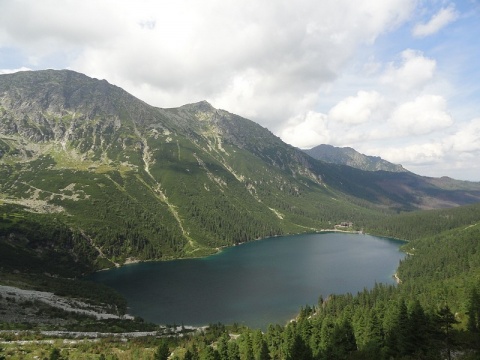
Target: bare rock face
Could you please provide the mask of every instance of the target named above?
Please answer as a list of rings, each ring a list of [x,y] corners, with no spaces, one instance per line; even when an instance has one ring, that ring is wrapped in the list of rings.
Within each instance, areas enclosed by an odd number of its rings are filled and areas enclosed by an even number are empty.
[[[401,165],[394,164],[375,156],[369,156],[362,154],[351,148],[347,147],[342,148],[324,144],[322,144],[310,149],[304,150],[306,153],[316,159],[331,163],[350,166],[359,169],[367,171],[377,171],[400,172],[406,172],[407,170]]]
[[[87,136],[98,135],[105,132],[114,132],[120,128],[122,122],[142,125],[156,120],[157,112],[154,108],[133,97],[121,89],[108,83],[104,80],[100,81],[72,71],[65,70],[59,71],[47,70],[36,72],[22,72],[14,74],[2,75],[0,82],[0,132],[5,135],[17,135],[34,142],[67,141],[80,141]],[[94,143],[93,148],[98,147],[98,143]]]

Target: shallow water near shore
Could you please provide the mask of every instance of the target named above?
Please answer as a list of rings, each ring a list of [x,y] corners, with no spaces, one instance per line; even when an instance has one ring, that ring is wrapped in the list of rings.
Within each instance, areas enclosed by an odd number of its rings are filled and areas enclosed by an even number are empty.
[[[230,324],[235,322],[264,330],[270,323],[284,324],[298,313],[301,306],[317,304],[320,295],[326,297],[330,294],[355,293],[366,287],[371,288],[377,283],[395,284],[393,276],[400,260],[406,255],[399,251],[402,241],[365,235],[341,233],[318,233],[271,238],[224,249],[221,253],[204,258],[132,264],[119,268],[96,273],[88,279],[114,287],[128,300],[129,313],[159,324],[194,325],[199,326],[218,322]]]

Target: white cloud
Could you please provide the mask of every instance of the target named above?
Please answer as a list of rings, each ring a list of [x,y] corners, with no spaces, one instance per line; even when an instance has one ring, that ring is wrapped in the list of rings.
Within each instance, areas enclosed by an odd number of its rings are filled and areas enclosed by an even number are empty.
[[[452,125],[453,121],[452,117],[446,112],[446,101],[442,96],[434,95],[422,95],[417,97],[412,101],[407,102],[400,105],[394,110],[388,122],[393,125],[397,130],[397,135],[419,135],[428,134],[434,132]]]
[[[281,133],[281,138],[288,143],[293,144],[298,147],[306,149],[307,148],[311,148],[320,144],[330,143],[330,133],[327,126],[327,115],[310,111],[305,114],[297,116],[289,120],[289,124],[285,127]]]
[[[448,143],[451,147],[452,150],[458,153],[480,153],[480,118],[476,118],[471,121],[463,126],[453,135],[448,139]]]
[[[415,0],[363,0],[352,6],[350,0],[329,0],[318,2],[309,0],[269,2],[250,0],[224,2],[220,0],[160,2],[151,0],[106,0],[91,2],[45,0],[41,2],[29,0],[3,0],[0,16],[0,37],[4,44],[24,47],[34,65],[40,66],[43,59],[55,57],[60,51],[68,59],[68,67],[98,78],[105,78],[157,106],[175,106],[204,99],[211,100],[214,105],[247,115],[256,114],[255,120],[274,130],[278,122],[309,110],[313,100],[318,99],[318,88],[336,79],[361,46],[373,43],[376,38],[405,22],[414,9]]]
[[[10,1],[3,0],[0,15],[0,38],[7,44],[24,47],[30,51],[42,56],[61,50],[59,46],[69,47],[81,45],[98,44],[111,40],[114,36],[119,36],[123,33],[122,28],[125,24],[120,18],[116,16],[118,7],[112,8],[108,2],[98,2],[66,0],[60,2],[53,0],[45,0],[41,2],[25,0]],[[41,49],[48,44],[53,47]]]
[[[382,106],[384,101],[383,97],[377,91],[359,91],[356,96],[351,96],[341,101],[331,109],[328,115],[331,120],[338,121],[354,125],[364,123],[368,121],[372,121],[375,112],[379,110]]]
[[[441,163],[445,154],[442,144],[435,142],[426,142],[428,143],[413,144],[397,147],[391,147],[369,150],[374,152],[377,151],[381,151],[381,157],[393,163],[402,164],[408,168],[410,165],[421,165]]]
[[[12,69],[0,69],[0,74],[8,74],[17,72],[22,71],[28,71],[32,69],[25,67],[20,67],[22,68]]]
[[[457,130],[450,136],[441,136],[437,139],[422,138],[418,139],[404,139],[405,144],[397,145],[390,145],[379,147],[372,146],[365,151],[371,154],[381,154],[382,157],[390,162],[403,164],[409,170],[425,175],[438,177],[450,174],[457,174],[453,177],[460,179],[478,181],[478,176],[480,169],[480,164],[477,159],[480,155],[480,118],[476,118],[462,125],[459,125]]]
[[[418,89],[419,90],[433,78],[436,67],[436,61],[432,59],[423,56],[421,52],[410,49],[402,51],[401,56],[402,60],[400,65],[398,67],[393,63],[389,63],[381,79],[383,83],[399,88],[406,91]]]
[[[417,24],[413,30],[413,35],[416,37],[425,37],[436,33],[443,28],[458,18],[459,14],[455,9],[453,4],[446,8],[443,8],[437,13],[426,23]]]
[[[281,138],[285,141],[296,146],[304,148],[326,143],[337,146],[350,146],[359,150],[365,149],[369,154],[384,156],[384,152],[379,148],[375,148],[375,144],[380,144],[388,149],[395,145],[395,150],[386,153],[393,159],[397,160],[414,161],[406,154],[414,154],[421,163],[429,161],[435,156],[443,154],[437,143],[431,146],[427,136],[444,136],[445,131],[450,131],[454,123],[453,119],[447,111],[447,104],[443,96],[427,94],[420,95],[411,100],[397,103],[391,99],[386,99],[376,91],[359,91],[356,95],[345,98],[334,106],[328,114],[309,112],[305,115],[293,117],[280,133]],[[415,138],[418,143],[410,144]],[[398,149],[403,149],[400,153]]]
[[[451,157],[454,152],[458,158],[465,157],[480,148],[480,120],[458,131],[446,141],[446,134],[458,126],[447,111],[447,104],[443,96],[427,94],[420,95],[411,100],[396,103],[391,99],[386,99],[375,91],[360,91],[354,96],[348,97],[337,104],[328,114],[311,113],[293,118],[281,134],[282,140],[302,148],[309,148],[324,143],[339,146],[349,146],[367,154],[379,156],[391,162],[401,164],[410,169],[419,169],[424,174],[434,171],[427,166],[437,167],[437,174],[446,175],[442,171],[443,162],[448,161],[453,164]],[[464,152],[458,152],[462,145]]]

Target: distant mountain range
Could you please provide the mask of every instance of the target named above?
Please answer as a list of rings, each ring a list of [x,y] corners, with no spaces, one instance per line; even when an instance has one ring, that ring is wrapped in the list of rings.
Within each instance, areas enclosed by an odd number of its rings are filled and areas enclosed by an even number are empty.
[[[378,171],[401,172],[406,172],[402,165],[396,165],[376,156],[368,156],[360,153],[349,147],[335,147],[331,145],[322,144],[304,151],[306,153],[316,159],[331,163],[350,166],[359,169],[367,171]]]
[[[395,212],[456,206],[480,201],[480,183],[421,177],[380,159],[364,156],[351,149],[340,150],[322,146],[306,153],[285,143],[265,128],[247,119],[215,108],[205,101],[169,109],[153,107],[104,80],[97,80],[72,71],[47,70],[0,75],[0,217],[8,225],[0,226],[0,240],[12,246],[27,244],[31,248],[49,248],[44,244],[35,244],[20,225],[23,219],[35,218],[56,234],[54,239],[64,239],[65,232],[72,231],[71,243],[60,242],[61,250],[78,260],[80,251],[100,268],[133,259],[164,259],[208,254],[220,247],[269,236],[325,229],[343,221],[352,222],[360,228],[375,224],[381,216]],[[50,228],[61,224],[61,232]]]

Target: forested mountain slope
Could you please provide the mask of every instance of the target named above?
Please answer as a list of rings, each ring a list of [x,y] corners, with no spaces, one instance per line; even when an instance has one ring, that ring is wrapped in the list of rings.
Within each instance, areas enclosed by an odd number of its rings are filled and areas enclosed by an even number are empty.
[[[22,223],[24,209],[49,216],[76,235],[77,243],[73,248],[80,249],[101,264],[121,262],[130,257],[144,259],[196,256],[211,252],[218,247],[273,235],[329,228],[341,221],[352,221],[360,228],[371,219],[379,219],[393,211],[450,206],[474,202],[480,200],[480,188],[443,187],[412,175],[402,178],[387,172],[369,172],[319,161],[284,143],[269,131],[255,123],[202,102],[171,109],[155,108],[137,99],[116,86],[75,72],[47,70],[35,72],[22,72],[0,76],[0,211],[6,220],[18,213],[15,224]],[[4,239],[16,238],[10,224],[4,225]]]
[[[247,329],[229,329],[240,336],[231,339],[221,324],[193,338],[169,338],[167,348],[181,358],[198,355],[204,358],[226,355],[230,358],[333,359],[447,358],[448,350],[455,349],[457,357],[476,358],[479,349],[480,309],[479,237],[480,211],[478,184],[446,179],[430,179],[406,172],[364,171],[347,166],[319,161],[288,145],[257,124],[202,102],[173,109],[160,109],[148,105],[115,86],[71,71],[43,71],[0,75],[0,283],[59,293],[69,297],[85,296],[94,303],[112,304],[123,313],[126,303],[110,290],[68,279],[133,258],[138,259],[163,259],[206,254],[218,247],[272,235],[329,228],[341,221],[354,221],[354,227],[371,233],[411,240],[404,246],[409,255],[399,266],[398,275],[402,283],[398,286],[379,285],[356,294],[324,296],[316,306],[302,309],[297,320],[285,326],[272,325],[265,334]],[[151,340],[146,340],[145,351],[141,342],[128,343],[139,354],[153,355]],[[87,318],[74,326],[96,330],[105,324]],[[86,342],[78,352],[98,354],[98,346]],[[126,327],[151,325],[116,323],[107,327],[122,331]],[[75,354],[75,345],[62,343],[62,354]],[[436,208],[474,203],[457,208],[417,211],[421,208]],[[105,349],[122,344],[107,340]],[[40,348],[51,344],[31,343]]]
[[[326,359],[477,359],[480,351],[480,241],[480,213],[478,204],[461,208],[435,211],[425,211],[392,218],[397,220],[398,228],[389,228],[393,223],[385,225],[394,232],[403,227],[414,227],[410,232],[414,238],[404,247],[410,255],[399,265],[398,273],[401,283],[396,286],[380,284],[355,294],[320,294],[318,304],[308,305],[301,309],[297,318],[287,324],[271,324],[265,332],[238,326],[227,326],[220,324],[210,325],[209,329],[195,335],[182,337],[172,336],[161,339],[146,338],[129,342],[115,341],[111,338],[100,340],[101,353],[110,356],[121,353],[125,358],[152,357],[154,353],[173,354],[172,358],[187,359],[197,358],[204,359]],[[72,357],[99,353],[99,343],[87,342],[80,347],[69,342],[57,341],[54,345],[61,349],[62,355]],[[43,342],[35,342],[26,353],[34,355],[52,350],[52,346]],[[14,348],[18,345],[5,342],[9,354],[25,354],[24,348]],[[426,232],[421,232],[422,224],[427,228]],[[106,324],[96,322],[97,328]],[[441,219],[447,224],[441,225]]]

